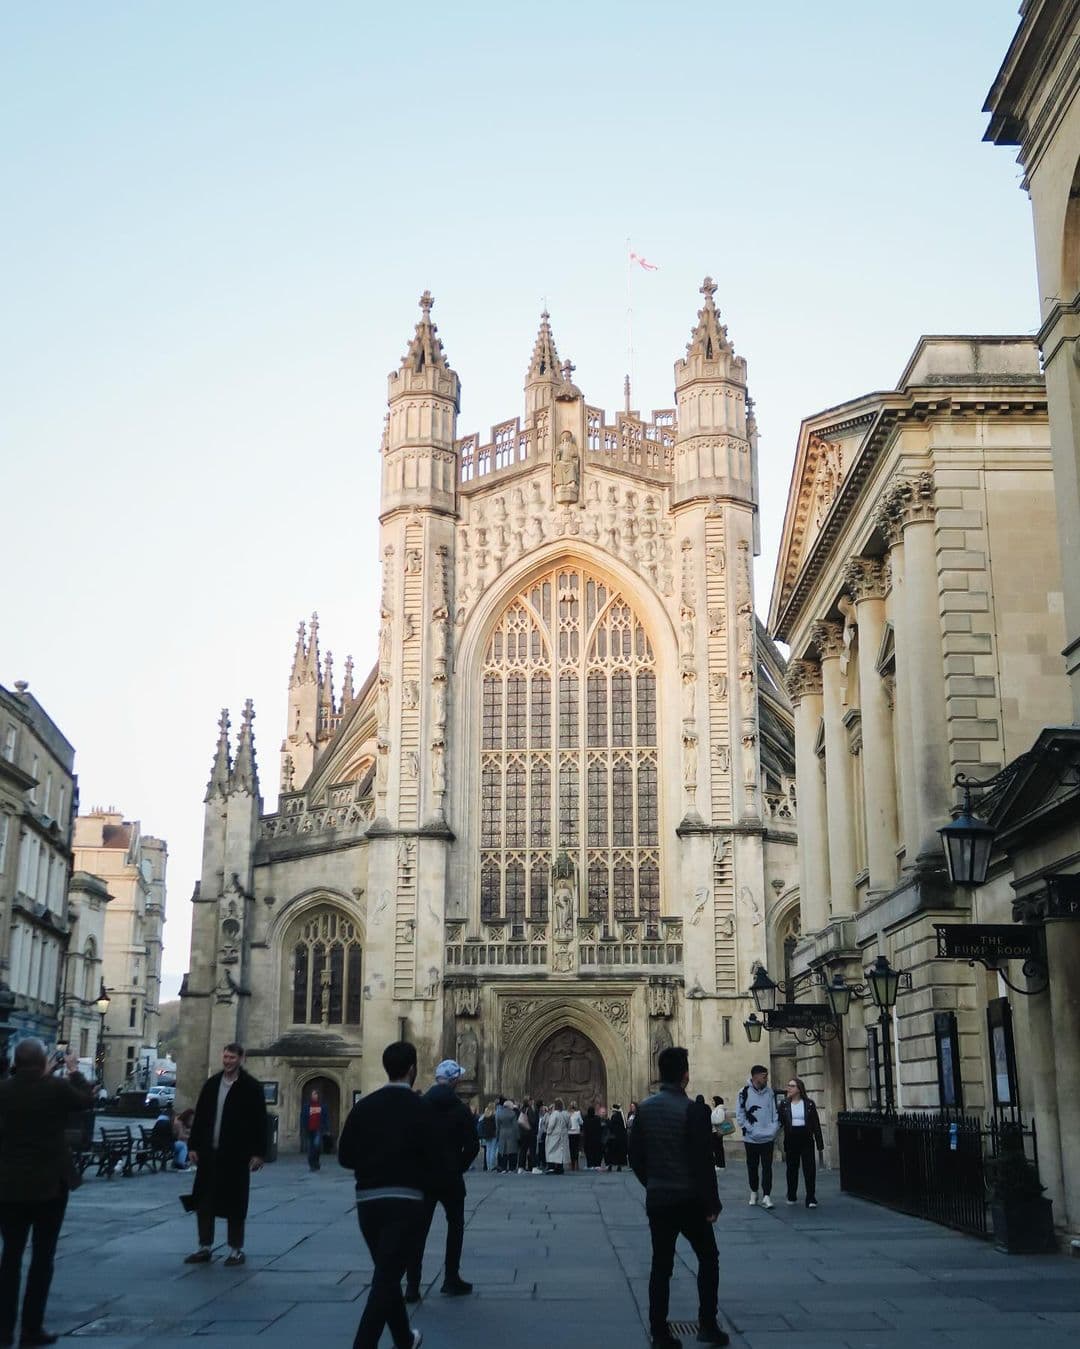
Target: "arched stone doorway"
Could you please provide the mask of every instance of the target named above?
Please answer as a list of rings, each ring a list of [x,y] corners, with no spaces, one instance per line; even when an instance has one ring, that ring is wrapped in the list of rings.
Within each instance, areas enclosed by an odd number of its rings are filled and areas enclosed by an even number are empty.
[[[343,1122],[341,1114],[340,1091],[337,1083],[329,1077],[317,1076],[310,1079],[303,1084],[301,1091],[300,1117],[297,1121],[297,1127],[300,1151],[306,1152],[307,1141],[301,1124],[306,1117],[306,1108],[313,1091],[317,1090],[324,1108],[328,1109],[330,1125],[329,1133],[333,1145],[340,1134]]]
[[[607,1071],[602,1055],[591,1039],[579,1030],[565,1026],[546,1039],[534,1054],[528,1074],[527,1094],[546,1103],[560,1097],[567,1106],[574,1100],[583,1111],[591,1105],[607,1104]]]

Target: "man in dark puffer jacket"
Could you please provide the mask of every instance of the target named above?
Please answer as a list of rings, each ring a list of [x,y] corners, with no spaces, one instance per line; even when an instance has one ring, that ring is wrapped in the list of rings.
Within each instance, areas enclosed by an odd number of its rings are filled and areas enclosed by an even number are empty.
[[[439,1153],[440,1170],[443,1180],[441,1188],[429,1190],[425,1196],[425,1215],[421,1233],[407,1270],[405,1300],[412,1303],[420,1300],[421,1270],[425,1244],[436,1206],[441,1203],[446,1214],[447,1230],[444,1279],[440,1292],[449,1296],[463,1296],[472,1292],[472,1284],[460,1278],[460,1263],[464,1233],[464,1201],[466,1192],[463,1176],[480,1149],[471,1113],[456,1094],[454,1085],[464,1074],[464,1069],[453,1060],[443,1060],[435,1070],[435,1085],[423,1096],[424,1103],[432,1113],[435,1143]]]

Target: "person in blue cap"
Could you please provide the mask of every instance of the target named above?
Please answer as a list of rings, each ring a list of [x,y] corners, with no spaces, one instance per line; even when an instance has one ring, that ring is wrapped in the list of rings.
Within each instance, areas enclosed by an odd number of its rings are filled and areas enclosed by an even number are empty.
[[[420,1301],[422,1264],[425,1244],[436,1206],[441,1203],[446,1214],[447,1230],[444,1278],[440,1291],[446,1296],[463,1296],[472,1292],[473,1285],[460,1277],[460,1265],[464,1235],[464,1203],[466,1191],[464,1176],[480,1148],[470,1108],[456,1095],[455,1085],[466,1073],[457,1061],[446,1059],[435,1068],[435,1083],[422,1098],[432,1117],[433,1139],[442,1164],[436,1170],[441,1179],[438,1189],[425,1192],[425,1212],[414,1254],[407,1267],[405,1301],[412,1303]]]

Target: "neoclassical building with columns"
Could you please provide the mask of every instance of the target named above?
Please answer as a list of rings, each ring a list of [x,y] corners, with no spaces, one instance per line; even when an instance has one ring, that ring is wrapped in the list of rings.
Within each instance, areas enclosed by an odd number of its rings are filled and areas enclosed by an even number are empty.
[[[449,1053],[467,1068],[466,1092],[485,1101],[499,1091],[623,1103],[649,1090],[659,1049],[674,1042],[691,1046],[696,1089],[732,1094],[745,1077],[747,990],[755,964],[780,961],[799,930],[793,732],[783,658],[755,617],[752,561],[757,549],[757,436],[744,359],[736,354],[707,279],[685,356],[676,361],[673,406],[644,415],[627,406],[611,420],[574,384],[574,366],[559,358],[546,312],[526,368],[524,413],[494,426],[489,440],[458,432],[460,381],[448,362],[425,293],[414,335],[390,382],[382,455],[379,612],[356,618],[380,623],[378,663],[358,689],[349,663],[340,693],[315,620],[300,629],[291,671],[277,808],[264,813],[248,704],[235,745],[224,713],[206,799],[203,873],[195,894],[190,965],[182,990],[181,1097],[189,1097],[228,1040],[240,1039],[281,1113],[283,1138],[295,1140],[303,1095],[318,1083],[334,1114],[382,1081],[381,1048],[403,1034],[419,1044],[422,1074]]]
[[[894,391],[867,395],[809,417],[801,425],[771,603],[770,632],[791,649],[787,684],[794,710],[799,802],[801,938],[792,955],[792,973],[861,980],[863,969],[881,954],[912,980],[898,995],[893,1034],[885,1034],[870,1000],[854,1002],[837,1039],[797,1047],[799,1069],[833,1123],[839,1109],[880,1107],[888,1053],[900,1109],[992,1111],[1003,1088],[988,1026],[1007,1024],[1014,1032],[1017,1109],[1031,1108],[1033,1057],[1023,1053],[1031,1000],[1014,995],[999,973],[938,957],[936,923],[1008,923],[1012,891],[1006,870],[975,895],[949,885],[939,833],[957,804],[956,774],[987,779],[1032,743],[1041,726],[1069,716],[1069,691],[1059,655],[1063,642],[1062,591],[1046,393],[1033,338],[956,336],[921,338]],[[799,997],[820,996],[808,978]]]

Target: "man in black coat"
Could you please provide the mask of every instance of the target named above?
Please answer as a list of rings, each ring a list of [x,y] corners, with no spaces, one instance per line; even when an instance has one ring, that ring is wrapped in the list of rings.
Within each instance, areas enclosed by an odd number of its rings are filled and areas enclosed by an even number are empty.
[[[443,1185],[441,1153],[435,1141],[432,1112],[412,1089],[417,1073],[416,1049],[410,1042],[400,1041],[387,1046],[381,1058],[389,1081],[381,1089],[360,1098],[350,1111],[338,1143],[339,1164],[355,1172],[357,1212],[361,1232],[373,1258],[374,1268],[367,1301],[354,1340],[354,1349],[376,1349],[384,1326],[390,1329],[396,1349],[418,1349],[422,1333],[410,1328],[400,1281],[420,1237],[425,1211],[424,1196]]]
[[[441,1187],[425,1192],[425,1219],[421,1234],[407,1268],[405,1301],[419,1302],[422,1262],[426,1241],[436,1206],[441,1203],[446,1214],[447,1230],[444,1276],[441,1292],[449,1296],[463,1296],[472,1292],[473,1285],[459,1277],[464,1234],[464,1202],[466,1191],[463,1177],[480,1149],[471,1113],[455,1092],[454,1085],[464,1074],[464,1069],[453,1060],[443,1060],[435,1070],[435,1084],[422,1099],[431,1112],[443,1181]]]
[[[38,1039],[23,1039],[14,1050],[14,1073],[0,1083],[0,1231],[4,1243],[0,1264],[0,1345],[13,1345],[23,1255],[28,1238],[32,1232],[32,1255],[22,1307],[21,1345],[50,1345],[59,1338],[42,1327],[53,1270],[53,1259],[62,1224],[74,1170],[64,1130],[72,1114],[92,1108],[92,1088],[77,1071],[77,1057],[69,1052],[64,1059],[55,1059],[48,1073],[44,1046]],[[69,1070],[66,1080],[52,1075],[64,1063]]]
[[[660,1090],[640,1104],[630,1136],[630,1164],[640,1182],[646,1187],[646,1209],[652,1244],[652,1261],[649,1286],[649,1318],[652,1349],[679,1349],[681,1342],[668,1328],[669,1292],[678,1235],[685,1236],[698,1259],[699,1343],[728,1346],[730,1337],[718,1326],[718,1251],[712,1227],[721,1209],[712,1157],[710,1112],[705,1104],[689,1100],[685,1089],[690,1075],[686,1048],[668,1047],[658,1055]]]
[[[198,1230],[199,1248],[184,1259],[187,1264],[209,1263],[212,1258],[215,1218],[224,1217],[227,1224],[227,1239],[230,1251],[224,1263],[229,1268],[245,1264],[243,1245],[249,1194],[250,1175],[263,1167],[267,1135],[267,1118],[262,1084],[243,1069],[244,1047],[230,1042],[222,1051],[223,1071],[210,1077],[202,1088],[195,1109],[189,1141],[188,1161],[198,1166],[193,1192]]]

